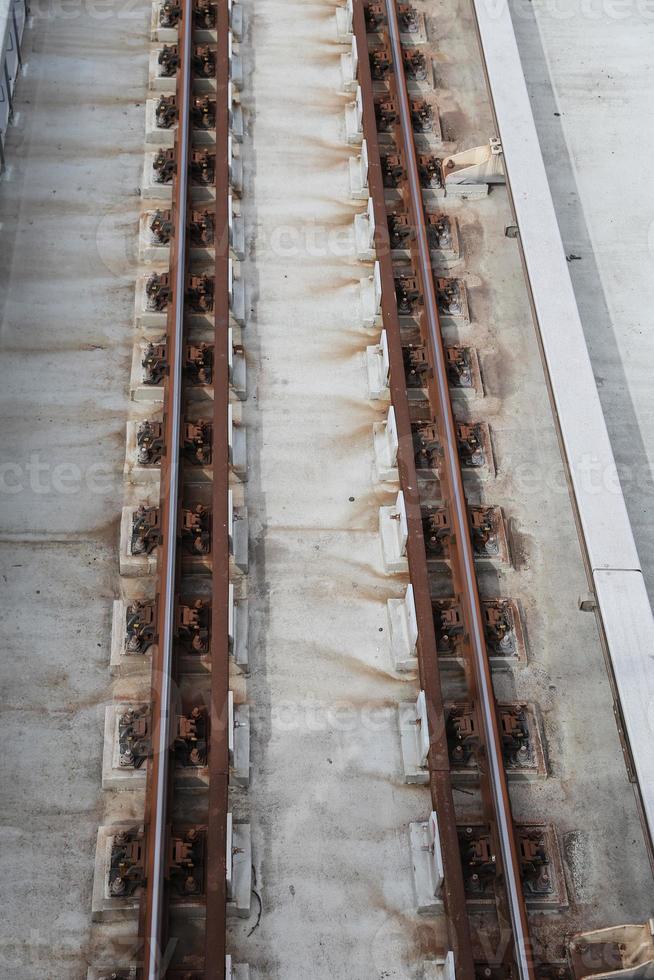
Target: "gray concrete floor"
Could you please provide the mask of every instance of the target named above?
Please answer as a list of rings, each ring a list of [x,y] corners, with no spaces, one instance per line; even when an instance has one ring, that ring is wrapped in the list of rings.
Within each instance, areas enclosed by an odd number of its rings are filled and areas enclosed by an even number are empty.
[[[416,683],[392,675],[388,658],[385,602],[406,584],[382,573],[376,510],[393,496],[371,485],[372,426],[382,409],[367,401],[363,351],[375,338],[360,327],[357,282],[368,270],[354,259],[342,108],[333,3],[246,0],[245,95],[252,136],[245,144],[246,183],[244,207],[252,256],[246,265],[250,318],[245,336],[251,395],[245,409],[251,462],[246,495],[252,530],[250,593],[251,624],[252,786],[233,798],[235,814],[251,820],[262,917],[229,927],[235,960],[251,962],[253,980],[419,978],[421,957],[442,943],[442,922],[418,923],[414,911],[406,824],[429,813],[428,793],[402,784],[395,703],[416,693]],[[0,974],[28,980],[51,976],[82,980],[89,948],[93,853],[97,824],[138,813],[142,794],[101,795],[100,778],[104,705],[112,696],[108,672],[111,600],[118,592],[117,546],[132,326],[138,194],[143,148],[149,4],[139,3],[100,21],[90,7],[69,18],[45,12],[35,20],[28,71],[19,83],[19,116],[8,145],[12,168],[0,188],[2,315],[0,330],[3,464],[0,543],[3,721],[7,750],[0,765],[3,849],[0,869],[7,896],[0,934]],[[474,323],[456,336],[479,349],[486,396],[469,406],[469,415],[491,421],[498,478],[470,488],[479,500],[502,505],[509,520],[513,566],[482,573],[484,593],[517,597],[524,608],[530,663],[498,679],[499,694],[534,699],[541,707],[551,774],[546,782],[511,789],[518,818],[556,821],[563,849],[571,910],[563,917],[536,917],[533,928],[552,956],[564,930],[646,918],[651,879],[612,715],[608,686],[593,619],[576,611],[585,582],[567,495],[560,487],[561,465],[515,243],[502,235],[510,210],[501,190],[483,203],[458,207]],[[462,147],[486,140],[491,124],[468,6],[449,0],[417,2],[430,15],[445,132]],[[609,351],[604,349],[612,401],[615,410],[621,396]],[[592,262],[586,254],[571,270],[577,278]],[[461,814],[471,814],[470,797],[456,795]]]
[[[123,494],[124,429],[133,328],[133,269],[142,156],[147,59],[146,26],[150,5],[142,2],[103,17],[100,8],[36,6],[33,28],[27,32],[27,67],[17,89],[18,116],[7,141],[9,169],[0,186],[0,384],[2,468],[0,495],[0,552],[2,724],[6,748],[0,760],[3,908],[0,930],[0,975],[18,980],[41,980],[48,975],[80,980],[85,977],[95,839],[105,806],[100,783],[103,703],[111,698],[108,668],[111,602],[117,587],[118,517]]]
[[[652,476],[654,457],[654,408],[651,367],[654,362],[654,332],[649,328],[654,301],[654,221],[648,162],[653,143],[649,97],[654,78],[651,53],[654,42],[654,14],[646,4],[597,2],[552,3],[511,0],[512,15],[559,224],[567,253],[580,256],[569,265],[589,349],[649,593],[654,599],[654,487]]]

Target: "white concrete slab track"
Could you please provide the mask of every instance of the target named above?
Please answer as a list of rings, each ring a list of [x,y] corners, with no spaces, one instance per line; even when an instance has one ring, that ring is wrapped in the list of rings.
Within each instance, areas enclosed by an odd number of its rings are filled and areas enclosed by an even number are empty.
[[[250,818],[264,905],[260,926],[246,942],[249,925],[231,939],[233,948],[257,977],[303,980],[307,978],[405,976],[410,960],[405,938],[418,928],[411,883],[407,825],[415,816],[420,790],[404,785],[395,707],[414,685],[393,675],[389,661],[385,599],[394,590],[383,570],[376,509],[383,500],[371,487],[373,421],[381,416],[368,401],[363,353],[371,335],[362,328],[358,297],[359,277],[366,273],[353,254],[353,205],[348,199],[348,148],[344,142],[339,47],[335,42],[333,5],[270,0],[264,5],[244,4],[251,27],[253,142],[244,196],[252,203],[256,291],[246,335],[257,384],[246,407],[250,456],[247,495],[255,542],[249,575],[252,651],[248,696],[254,708]]]
[[[251,543],[247,581],[249,677],[238,677],[238,700],[247,698],[251,720],[250,785],[229,790],[233,817],[252,826],[255,893],[249,918],[228,921],[227,949],[255,980],[423,980],[423,960],[446,951],[447,929],[442,914],[418,915],[408,826],[429,818],[429,790],[405,783],[397,707],[418,697],[418,681],[391,668],[386,601],[404,596],[408,577],[384,572],[378,525],[380,506],[394,503],[398,487],[373,481],[373,423],[384,420],[387,406],[368,398],[365,352],[381,329],[363,327],[359,284],[373,266],[356,258],[353,218],[366,204],[351,201],[343,109],[354,96],[343,88],[334,2],[321,0],[243,0],[242,83],[245,257],[239,269],[247,296],[243,337],[248,374],[248,399],[241,405],[248,446],[247,482],[237,488],[248,509]],[[146,269],[136,261],[148,76],[151,3],[131,0],[125,4],[36,10],[27,66],[19,88],[17,126],[10,131],[7,175],[0,186],[0,621],[3,753],[0,759],[0,878],[4,912],[0,926],[0,978],[86,980],[88,964],[107,963],[112,942],[136,927],[119,922],[90,924],[94,852],[98,825],[141,819],[142,792],[101,792],[105,706],[147,694],[149,677],[109,679],[111,604],[119,594],[118,541],[123,485],[129,376],[134,344],[134,281]],[[465,489],[473,503],[503,507],[510,561],[477,563],[481,598],[515,599],[526,638],[524,657],[492,673],[497,699],[537,705],[546,777],[509,781],[512,814],[518,823],[550,821],[557,827],[565,903],[563,910],[530,915],[532,931],[544,960],[560,960],[568,934],[621,921],[644,922],[651,911],[651,875],[612,711],[612,699],[594,619],[576,607],[586,579],[517,244],[503,232],[513,219],[506,189],[497,186],[484,201],[445,200],[441,208],[457,227],[471,322],[446,324],[446,342],[465,344],[478,353],[479,390],[456,401],[457,419],[488,423],[495,465],[482,475],[466,470]],[[482,144],[494,133],[470,2],[413,0],[426,22],[426,52],[434,67],[433,105],[438,105],[444,153]],[[480,820],[474,779],[454,786],[457,823]],[[494,913],[477,912],[473,935],[493,943]],[[444,696],[465,697],[464,675],[450,664]],[[433,596],[445,598],[452,582],[440,568],[432,577]],[[190,945],[197,922],[180,932]],[[430,476],[424,495],[439,492]],[[198,820],[207,810],[197,795]]]

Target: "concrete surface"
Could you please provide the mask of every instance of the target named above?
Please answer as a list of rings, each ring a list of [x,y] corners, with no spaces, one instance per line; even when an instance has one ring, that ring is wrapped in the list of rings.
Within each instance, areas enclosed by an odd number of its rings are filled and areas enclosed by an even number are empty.
[[[348,161],[352,151],[345,142],[344,105],[352,97],[340,91],[340,59],[331,4],[271,0],[264,5],[244,4],[249,35],[243,63],[251,70],[241,98],[252,119],[252,140],[244,140],[244,212],[252,256],[244,271],[250,298],[246,332],[250,393],[244,409],[249,455],[247,498],[251,535],[249,586],[250,635],[251,783],[241,808],[251,825],[257,889],[264,905],[258,928],[247,937],[257,919],[230,929],[230,948],[236,960],[249,961],[252,978],[293,980],[406,976],[415,968],[400,932],[414,944],[418,922],[412,886],[408,826],[422,811],[416,788],[404,785],[395,705],[411,690],[389,667],[386,599],[404,588],[384,575],[377,516],[380,499],[372,486],[372,423],[385,417],[385,408],[369,405],[364,351],[380,334],[364,330],[358,300],[361,268],[354,251],[353,216],[360,208],[349,201]],[[441,935],[436,924],[428,933],[435,948]]]
[[[386,600],[404,596],[407,578],[384,573],[378,527],[379,507],[393,505],[397,491],[372,486],[372,424],[384,420],[388,406],[369,403],[364,350],[379,340],[379,328],[363,327],[353,217],[364,205],[351,203],[344,109],[333,3],[247,0],[242,102],[254,129],[243,140],[247,348],[250,398],[243,406],[250,458],[246,499],[250,533],[248,701],[251,709],[251,786],[231,793],[235,821],[251,826],[254,869],[252,915],[230,923],[229,946],[236,960],[250,963],[253,980],[370,980],[421,977],[422,962],[445,952],[443,919],[418,917],[412,881],[409,824],[429,817],[428,791],[404,784],[396,705],[417,698],[417,682],[391,670]],[[99,20],[94,6],[69,17],[38,11],[26,75],[21,81],[10,171],[0,187],[2,318],[0,329],[3,470],[0,491],[4,730],[1,879],[9,896],[0,928],[0,974],[21,980],[80,980],[118,934],[108,925],[90,935],[93,859],[98,826],[140,819],[141,793],[101,794],[103,707],[116,695],[139,697],[134,677],[110,684],[111,607],[118,590],[118,538],[133,332],[133,313],[147,82],[149,5],[140,3]],[[564,917],[539,917],[534,930],[549,954],[556,952],[563,932],[647,918],[651,883],[634,802],[626,777],[594,621],[576,610],[585,583],[515,243],[503,236],[510,217],[505,193],[496,187],[483,202],[445,202],[442,209],[458,221],[472,323],[448,329],[448,341],[477,347],[486,396],[457,402],[462,416],[490,421],[497,474],[483,481],[466,472],[472,501],[502,506],[508,521],[512,566],[486,567],[479,577],[484,595],[517,597],[524,612],[529,660],[496,677],[499,697],[539,703],[550,770],[549,779],[510,787],[517,818],[556,823],[571,904]],[[446,153],[483,142],[493,131],[468,7],[454,0],[415,0],[427,18]],[[636,437],[633,414],[623,422],[620,381],[603,333],[615,432]],[[647,417],[646,368],[638,362],[633,375],[641,421]],[[455,793],[459,815],[475,820],[478,806],[468,790]],[[461,696],[461,676],[452,670],[445,696]],[[580,77],[578,99],[587,108],[587,76]],[[579,68],[579,50],[569,40],[568,62]]]
[[[511,9],[525,74],[565,249],[570,258],[570,270],[600,395],[650,597],[654,599],[654,484],[651,473],[654,460],[654,402],[652,397],[651,366],[654,361],[654,336],[647,325],[654,300],[654,213],[650,201],[649,157],[654,146],[649,119],[649,94],[654,76],[651,52],[654,41],[654,11],[645,3],[573,2],[566,4],[512,0]]]
[[[0,486],[0,614],[3,732],[8,747],[0,762],[2,844],[0,862],[4,911],[0,928],[0,976],[28,980],[52,976],[75,980],[86,977],[90,938],[93,855],[98,826],[106,820],[133,817],[131,794],[117,794],[106,808],[100,780],[104,705],[111,697],[109,666],[111,603],[118,585],[118,527],[123,496],[122,473],[129,365],[133,340],[132,318],[139,180],[143,164],[143,103],[147,82],[147,28],[150,4],[140,1],[110,12],[93,5],[35,5],[33,28],[27,32],[27,67],[17,90],[18,118],[7,139],[9,170],[0,184],[0,389],[2,467]]]

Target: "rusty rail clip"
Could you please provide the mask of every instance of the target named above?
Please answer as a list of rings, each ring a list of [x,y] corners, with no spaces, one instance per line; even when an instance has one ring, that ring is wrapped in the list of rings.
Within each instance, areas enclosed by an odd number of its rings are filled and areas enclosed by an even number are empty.
[[[213,377],[214,345],[203,343],[195,345],[186,345],[185,353],[184,369],[191,385],[203,386],[211,385]]]
[[[126,608],[126,635],[125,650],[130,655],[144,655],[151,646],[158,641],[157,626],[157,602],[136,600]]]
[[[166,373],[168,368],[165,343],[157,344],[149,343],[142,361],[143,372],[143,383],[147,385],[158,385],[162,382],[163,378]]]
[[[204,419],[200,419],[195,422],[185,422],[183,435],[182,448],[185,458],[191,465],[206,466],[211,464],[212,456],[212,439],[213,427],[211,421]]]
[[[150,507],[142,504],[133,512],[131,542],[131,551],[133,555],[150,555],[161,541],[161,534],[160,515],[158,507]]]
[[[208,555],[211,551],[211,538],[212,518],[211,511],[204,505],[199,502],[190,509],[182,509],[181,542],[185,552],[191,555],[202,556]]]
[[[205,890],[206,834],[204,828],[192,827],[185,831],[182,836],[179,832],[169,837],[168,866],[168,879],[177,893],[183,896],[197,896],[203,894]]]
[[[138,427],[136,440],[137,444],[137,460],[139,465],[151,466],[160,464],[162,455],[164,451],[164,428],[161,422],[145,420]]]
[[[211,601],[204,599],[197,599],[190,603],[180,601],[176,608],[176,634],[178,642],[184,651],[190,654],[203,655],[207,654],[210,649],[211,623]]]
[[[174,149],[165,149],[161,148],[156,153],[153,160],[153,169],[155,173],[155,180],[159,183],[168,183],[172,182],[173,177],[176,172],[176,159]]]
[[[194,706],[188,715],[183,714],[177,716],[177,732],[174,742],[174,749],[177,762],[181,767],[205,767],[207,760],[207,748],[208,718],[206,709],[202,706]]]

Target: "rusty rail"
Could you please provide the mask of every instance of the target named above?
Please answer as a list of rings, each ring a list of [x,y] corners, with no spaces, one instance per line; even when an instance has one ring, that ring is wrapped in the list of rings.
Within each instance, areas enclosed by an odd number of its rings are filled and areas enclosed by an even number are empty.
[[[403,361],[399,320],[394,285],[393,268],[387,226],[385,196],[377,132],[363,0],[355,0],[353,8],[353,26],[359,50],[358,77],[362,91],[363,127],[368,149],[368,180],[375,216],[375,242],[382,284],[382,318],[387,334],[390,368],[390,393],[395,412],[398,438],[398,469],[405,502],[408,533],[407,554],[419,628],[418,651],[420,681],[426,700],[431,739],[429,759],[430,787],[433,807],[437,814],[444,871],[444,903],[447,916],[450,947],[454,953],[457,980],[472,980],[475,975],[456,825],[435,630],[433,620],[428,572]]]
[[[468,682],[481,722],[483,760],[480,764],[482,791],[486,813],[494,845],[498,884],[501,880],[505,889],[498,888],[498,911],[501,923],[507,909],[510,918],[515,960],[522,980],[533,980],[534,968],[526,906],[520,873],[520,863],[502,751],[499,721],[484,630],[461,465],[457,448],[456,430],[449,391],[442,331],[438,312],[418,166],[395,0],[386,0],[388,31],[393,59],[407,176],[408,205],[416,235],[415,266],[422,282],[424,302],[421,320],[434,376],[430,388],[430,401],[438,426],[444,464],[439,473],[443,498],[448,505],[453,543],[451,565],[455,581],[461,589],[464,622],[469,640]]]
[[[452,568],[455,580],[462,588],[463,612],[471,655],[467,671],[469,684],[483,727],[483,753],[488,769],[480,762],[482,793],[493,840],[499,842],[499,850],[494,846],[498,880],[502,879],[507,892],[498,894],[500,920],[508,909],[513,937],[514,954],[519,973],[523,980],[533,980],[534,969],[527,914],[520,873],[520,864],[502,753],[499,720],[492,682],[490,663],[486,646],[467,507],[457,444],[454,417],[448,388],[447,371],[428,242],[424,209],[403,59],[397,10],[395,0],[386,0],[388,23],[407,172],[408,203],[416,237],[417,267],[422,281],[424,301],[422,320],[434,376],[430,389],[430,401],[437,420],[443,454],[443,467],[439,475],[449,508],[454,542]]]
[[[167,907],[166,866],[167,828],[171,790],[171,700],[174,671],[174,617],[178,572],[177,534],[180,504],[180,446],[181,442],[185,283],[188,260],[187,239],[189,188],[192,15],[192,0],[182,0],[179,34],[180,63],[177,74],[179,117],[176,142],[176,171],[173,182],[174,235],[171,242],[170,277],[172,296],[168,311],[167,328],[168,375],[164,392],[164,423],[166,452],[162,458],[160,502],[162,536],[157,559],[158,624],[159,636],[158,652],[152,663],[151,698],[152,702],[153,751],[147,774],[145,813],[146,886],[140,914],[141,936],[144,942],[144,975],[150,980],[157,980],[165,974],[164,953],[167,941]]]
[[[146,881],[140,907],[139,933],[144,953],[139,975],[150,980],[162,980],[168,972],[168,911],[167,852],[173,792],[171,757],[173,740],[171,718],[177,673],[174,646],[175,601],[180,589],[180,560],[177,547],[183,474],[180,464],[183,410],[183,353],[186,330],[185,324],[186,278],[189,266],[188,233],[191,204],[189,185],[191,144],[193,0],[181,0],[182,12],[179,24],[180,62],[177,75],[178,123],[176,145],[176,171],[173,180],[173,235],[171,239],[170,277],[172,293],[167,322],[168,373],[164,386],[165,451],[161,468],[161,535],[157,571],[159,653],[153,661],[151,682],[153,753],[148,765],[145,811],[145,847]],[[229,643],[229,533],[228,529],[229,449],[228,422],[229,390],[228,328],[229,324],[229,163],[228,159],[229,109],[227,102],[229,74],[229,11],[225,0],[217,5],[215,222],[214,369],[212,528],[212,670],[209,715],[206,915],[204,976],[213,980],[226,980],[226,849],[229,773],[228,738]]]
[[[457,444],[455,421],[450,397],[444,347],[428,241],[424,207],[395,0],[386,0],[387,30],[394,72],[389,77],[390,96],[395,97],[400,114],[393,134],[405,171],[400,193],[416,234],[410,246],[412,265],[423,297],[418,322],[431,370],[426,389],[442,452],[438,475],[442,499],[450,516],[450,565],[455,593],[461,603],[466,641],[464,645],[466,678],[482,741],[478,760],[484,818],[489,828],[496,870],[495,891],[501,945],[494,957],[515,968],[522,980],[534,980],[534,963],[515,831],[502,755],[501,736],[476,575],[470,525]],[[378,142],[363,0],[354,0],[354,28],[359,50],[358,77],[363,97],[363,127],[368,145],[370,193],[375,207],[376,246],[382,279],[382,310],[389,348],[391,393],[398,427],[398,468],[407,511],[408,536],[407,551],[418,620],[420,680],[429,706],[431,748],[428,762],[434,807],[439,816],[439,830],[444,859],[449,846],[458,857],[455,811],[447,772],[447,788],[438,799],[434,784],[444,779],[443,753],[447,764],[443,714],[419,500],[408,416],[405,381]],[[469,924],[464,929],[456,917],[466,918],[461,861],[451,861],[445,871],[445,898],[458,978],[473,971]],[[411,539],[417,534],[421,539],[421,548]]]

